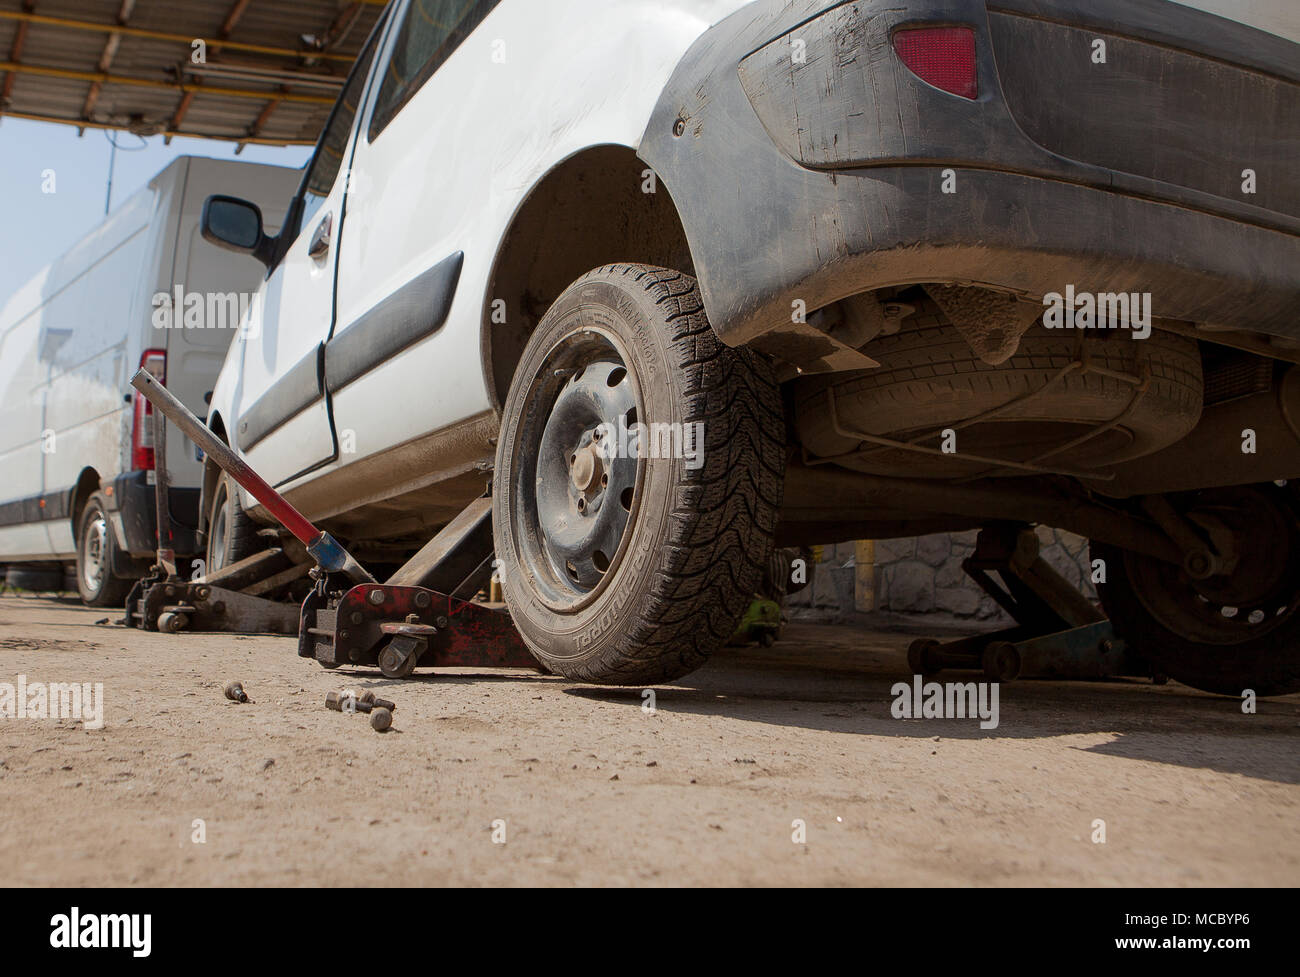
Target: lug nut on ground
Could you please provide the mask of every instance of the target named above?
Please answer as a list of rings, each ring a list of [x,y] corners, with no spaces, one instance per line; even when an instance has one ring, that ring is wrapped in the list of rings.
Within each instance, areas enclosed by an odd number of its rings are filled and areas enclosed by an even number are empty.
[[[385,731],[391,727],[396,704],[389,700],[377,697],[369,689],[358,693],[344,690],[326,693],[325,706],[332,711],[347,713],[359,712],[371,714],[371,724],[374,729],[381,732]]]
[[[324,703],[328,709],[339,712],[357,712],[370,713],[374,707],[371,703],[359,697],[339,692],[328,692]]]
[[[386,708],[391,712],[396,710],[396,704],[389,700],[377,697],[372,690],[364,690],[357,695],[358,699],[369,703],[376,708]]]

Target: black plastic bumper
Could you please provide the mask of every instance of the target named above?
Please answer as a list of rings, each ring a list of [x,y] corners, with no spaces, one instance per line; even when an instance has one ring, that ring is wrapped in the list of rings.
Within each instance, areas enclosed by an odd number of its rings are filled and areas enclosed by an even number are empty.
[[[139,471],[118,476],[112,483],[112,493],[106,499],[111,517],[120,517],[127,553],[136,558],[149,558],[157,551],[155,486],[148,481],[148,472]],[[196,488],[173,488],[169,489],[168,498],[173,536],[173,548],[178,556],[188,557],[200,554],[196,533],[198,521],[200,490]]]
[[[1039,47],[1025,43],[1008,55],[1004,26],[997,53],[990,18],[1062,18],[1060,30],[1090,32],[1102,24],[1145,50],[1177,50],[1180,71],[1194,72],[1201,63],[1247,74],[1275,70],[1272,113],[1289,118],[1296,108],[1296,44],[1163,0],[899,0],[893,3],[758,0],[705,33],[681,61],[653,114],[639,151],[673,195],[685,226],[710,321],[723,342],[742,345],[790,322],[795,299],[810,311],[868,289],[919,282],[969,283],[1020,292],[1032,298],[1063,290],[1149,292],[1156,317],[1212,323],[1300,340],[1300,217],[1288,211],[1289,192],[1232,198],[1243,165],[1236,159],[1221,160],[1231,179],[1220,193],[1208,192],[1204,164],[1186,153],[1185,179],[1160,179],[1067,158],[1031,140],[1013,112],[997,65],[1011,56],[1043,57],[1060,38],[1050,23]],[[927,24],[966,25],[975,32],[979,97],[971,100],[930,87],[904,67],[891,46],[896,29]],[[1271,180],[1295,180],[1295,163],[1285,151],[1287,134],[1258,131],[1250,162]],[[1159,76],[1118,86],[1135,100],[1127,109],[1159,113],[1165,94]],[[1018,110],[1024,115],[1026,92],[1016,90]],[[791,57],[796,40],[802,44],[802,63]],[[1250,103],[1235,106],[1243,114],[1262,110]],[[1163,63],[1147,51],[1153,71]]]

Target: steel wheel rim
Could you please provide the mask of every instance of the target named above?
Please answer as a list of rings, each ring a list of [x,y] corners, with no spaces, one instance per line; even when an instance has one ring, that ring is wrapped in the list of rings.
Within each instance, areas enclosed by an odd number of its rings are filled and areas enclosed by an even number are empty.
[[[634,532],[644,470],[635,438],[636,427],[644,412],[639,381],[618,338],[602,329],[584,329],[559,341],[536,372],[515,442],[510,482],[512,527],[518,556],[533,595],[544,605],[559,613],[575,613],[596,600],[615,575]]]
[[[213,524],[209,532],[210,544],[208,573],[223,568],[226,554],[226,534],[229,521],[227,511],[227,499],[225,489],[221,487],[218,491],[214,508]]]
[[[83,540],[82,563],[82,578],[89,591],[93,593],[98,591],[102,585],[105,571],[104,561],[106,557],[108,525],[102,513],[97,512],[88,525]]]

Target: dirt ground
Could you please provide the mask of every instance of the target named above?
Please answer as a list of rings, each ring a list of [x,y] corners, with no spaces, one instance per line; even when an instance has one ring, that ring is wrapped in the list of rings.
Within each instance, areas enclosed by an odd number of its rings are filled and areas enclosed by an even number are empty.
[[[0,718],[0,858],[12,883],[35,885],[1157,885],[1296,885],[1300,876],[1300,696],[1261,701],[1251,716],[1235,701],[1135,679],[1098,683],[1016,682],[1001,687],[999,728],[981,731],[977,720],[899,720],[891,717],[891,684],[911,679],[903,656],[911,635],[793,624],[774,649],[730,649],[694,676],[656,689],[653,712],[638,689],[594,688],[525,672],[444,672],[395,683],[370,670],[328,672],[297,655],[287,638],[148,634],[96,623],[106,613],[51,599],[0,597],[0,682],[103,682],[103,728],[63,719]],[[392,732],[376,734],[363,716],[329,712],[322,705],[327,690],[371,688],[399,704]],[[242,705],[225,700],[221,687],[238,678],[256,701]],[[1105,821],[1105,843],[1095,842],[1097,818]],[[807,843],[793,841],[802,820]]]

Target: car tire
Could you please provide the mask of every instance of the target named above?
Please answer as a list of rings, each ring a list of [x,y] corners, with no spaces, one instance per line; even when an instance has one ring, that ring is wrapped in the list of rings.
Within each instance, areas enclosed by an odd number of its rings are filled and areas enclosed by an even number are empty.
[[[133,582],[113,576],[112,567],[121,563],[115,535],[108,516],[104,497],[99,493],[93,493],[83,508],[77,522],[76,581],[82,602],[91,607],[122,607]]]
[[[1105,581],[1098,584],[1098,594],[1118,636],[1159,671],[1187,685],[1214,693],[1241,697],[1249,689],[1259,696],[1285,695],[1300,690],[1300,482],[1280,486],[1272,484],[1205,490],[1176,498],[1177,506],[1194,523],[1198,509],[1214,515],[1233,529],[1241,559],[1229,573],[1203,581],[1194,581],[1179,568],[1140,554],[1093,541],[1090,558],[1104,561]]]
[[[707,320],[696,281],[679,272],[643,264],[603,266],[576,281],[556,300],[528,340],[504,405],[493,488],[494,535],[505,601],[523,640],[546,668],[567,678],[601,684],[644,685],[677,679],[697,668],[732,635],[767,567],[782,493],[786,438],[779,391],[769,364],[748,349],[730,349],[718,341]]]
[[[264,547],[258,535],[259,527],[243,510],[238,485],[227,473],[222,472],[216,483],[208,513],[205,558],[205,573],[209,575],[257,553]]]

